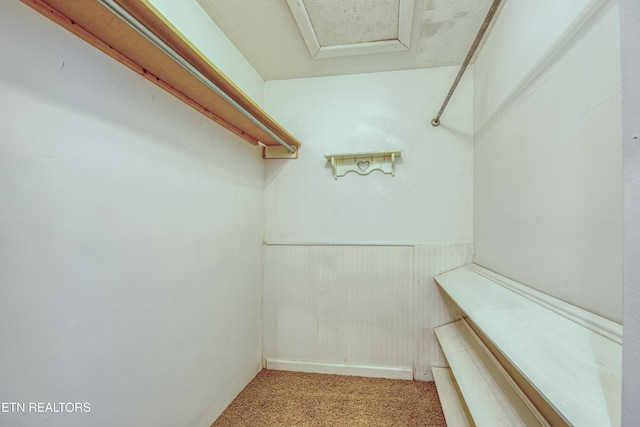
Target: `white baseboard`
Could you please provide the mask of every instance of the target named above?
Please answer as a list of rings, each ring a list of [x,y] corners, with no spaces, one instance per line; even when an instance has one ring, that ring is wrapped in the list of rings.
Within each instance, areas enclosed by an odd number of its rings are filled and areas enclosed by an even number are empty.
[[[377,366],[355,365],[317,362],[297,361],[270,359],[266,359],[266,368],[272,370],[278,370],[299,372],[329,374],[346,375],[368,377],[394,379],[409,380],[413,380],[413,372],[412,368],[381,367]]]

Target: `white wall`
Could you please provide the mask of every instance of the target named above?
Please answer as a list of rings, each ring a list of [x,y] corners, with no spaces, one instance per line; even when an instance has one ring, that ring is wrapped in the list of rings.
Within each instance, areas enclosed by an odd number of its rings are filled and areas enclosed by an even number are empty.
[[[434,328],[459,318],[461,314],[457,306],[438,288],[432,277],[472,261],[472,244],[394,245],[312,245],[279,244],[265,246],[264,303],[264,354],[269,368],[405,379],[432,380],[431,366],[446,366],[446,362],[435,339]]]
[[[302,242],[338,242],[469,243],[472,239],[472,84],[471,73],[465,76],[444,117],[442,126],[435,128],[430,125],[457,72],[456,66],[435,69],[276,81],[268,81],[265,86],[265,105],[270,113],[303,142],[300,158],[294,161],[269,161],[266,166],[266,237],[267,241]],[[324,154],[401,149],[402,155],[397,164],[395,178],[377,171],[367,176],[351,173],[335,180]]]
[[[413,246],[300,246],[278,245],[267,246],[265,254],[265,278],[264,301],[265,342],[264,357],[282,362],[304,361],[318,364],[323,362],[348,366],[359,366],[404,369],[412,379],[413,349],[412,293],[413,259]],[[384,372],[404,379],[402,372]],[[367,375],[368,369],[360,369],[359,375]]]
[[[477,66],[474,75],[475,115],[475,132],[481,130],[493,118],[509,107],[522,90],[543,72],[545,67],[562,55],[570,44],[583,35],[580,31],[574,32],[576,26],[593,25],[590,21],[594,11],[611,4],[611,0],[577,0],[567,1],[541,0],[534,2],[523,0],[512,0],[505,2],[496,19],[496,23],[487,37],[487,41],[476,61]]]
[[[640,3],[635,0],[622,0],[620,4],[622,61],[623,119],[625,209],[624,235],[624,331],[623,354],[623,426],[632,427],[640,424],[640,386],[640,361],[638,357],[640,352],[640,189],[640,120],[640,55],[638,44],[640,37]]]
[[[263,105],[264,97],[264,82],[262,78],[235,47],[222,31],[195,0],[149,0],[150,4],[154,7],[208,59],[237,86],[259,105]]]
[[[0,413],[0,425],[100,426],[155,425],[208,426],[261,368],[261,309],[263,169],[259,151],[19,2],[4,2],[0,20],[0,402],[90,402],[90,414],[31,413],[23,414]]]
[[[398,373],[377,368],[398,368],[423,381],[431,378],[430,366],[445,364],[433,339],[433,327],[450,321],[453,311],[443,302],[432,276],[472,260],[472,79],[466,75],[438,129],[429,125],[457,72],[456,67],[434,69],[266,82],[265,104],[269,112],[303,142],[299,160],[266,162],[266,221],[264,327],[265,357],[299,368],[301,362],[310,362],[317,371],[393,377]],[[401,150],[395,177],[376,171],[366,176],[350,173],[335,180],[325,154]]]
[[[475,262],[556,297],[616,321],[622,320],[622,219],[620,107],[620,56],[618,10],[616,1],[568,2],[507,1],[475,65],[475,111],[474,202]]]

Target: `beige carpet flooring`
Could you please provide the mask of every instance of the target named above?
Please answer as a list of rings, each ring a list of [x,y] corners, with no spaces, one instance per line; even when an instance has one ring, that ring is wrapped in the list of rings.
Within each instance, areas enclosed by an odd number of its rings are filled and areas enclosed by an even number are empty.
[[[332,375],[263,370],[245,388],[212,425],[212,427],[243,426],[259,427],[264,426],[375,426],[393,427],[398,426],[446,426],[434,382],[407,381]]]

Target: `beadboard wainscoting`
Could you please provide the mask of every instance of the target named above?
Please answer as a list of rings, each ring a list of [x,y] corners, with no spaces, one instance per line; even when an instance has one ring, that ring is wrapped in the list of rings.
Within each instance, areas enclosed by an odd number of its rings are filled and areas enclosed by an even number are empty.
[[[443,367],[448,365],[435,336],[434,328],[461,318],[462,313],[456,304],[437,285],[434,280],[434,276],[472,262],[473,254],[473,244],[451,244],[447,245],[414,245],[414,284],[413,303],[416,352],[414,356],[414,379],[429,381],[433,380],[431,366]]]
[[[473,246],[468,244],[433,245],[277,243],[266,243],[264,252],[263,331],[264,359],[268,368],[408,379],[431,380],[430,366],[446,366],[433,334],[433,328],[455,319],[460,313],[437,288],[433,276],[472,261]]]

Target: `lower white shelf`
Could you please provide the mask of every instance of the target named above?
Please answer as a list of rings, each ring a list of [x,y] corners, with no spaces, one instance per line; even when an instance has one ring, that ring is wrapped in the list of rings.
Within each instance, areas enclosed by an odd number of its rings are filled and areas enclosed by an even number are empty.
[[[437,390],[447,425],[449,426],[470,427],[475,425],[453,376],[450,368],[433,367],[432,371]]]
[[[546,421],[513,382],[471,330],[464,319],[456,322],[436,328],[435,332],[441,347],[450,366],[463,398],[475,425],[482,427],[505,426],[549,426]]]

